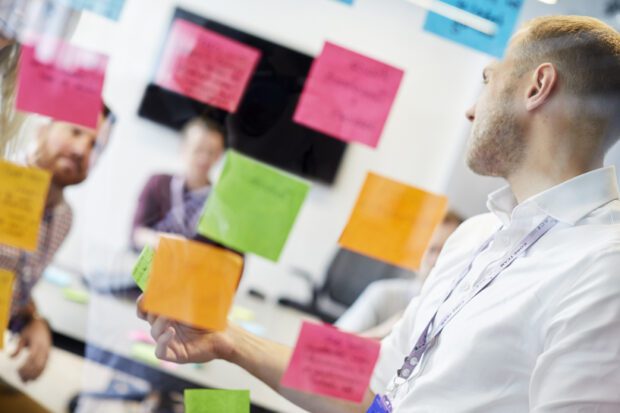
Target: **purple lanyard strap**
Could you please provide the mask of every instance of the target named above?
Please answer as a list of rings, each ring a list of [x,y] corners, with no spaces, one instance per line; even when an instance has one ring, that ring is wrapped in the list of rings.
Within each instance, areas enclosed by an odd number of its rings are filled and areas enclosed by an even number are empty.
[[[445,316],[441,320],[433,332],[433,325],[438,314],[439,307],[421,334],[410,354],[406,357],[402,366],[397,372],[392,393],[395,394],[396,389],[402,384],[408,380],[423,356],[432,346],[445,327],[464,306],[487,287],[507,268],[518,258],[523,255],[543,236],[559,222],[551,217],[547,217],[533,230],[511,251],[502,258],[500,263],[487,276],[476,282],[471,293],[466,296]],[[497,233],[494,233],[477,251],[473,256],[469,264],[456,280],[440,307],[450,298],[456,288],[470,272],[478,255],[488,248]]]

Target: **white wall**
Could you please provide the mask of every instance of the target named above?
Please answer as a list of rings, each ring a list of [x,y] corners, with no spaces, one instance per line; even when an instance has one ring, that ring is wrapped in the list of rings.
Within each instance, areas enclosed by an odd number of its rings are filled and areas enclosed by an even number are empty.
[[[154,172],[178,170],[176,155],[178,139],[173,132],[137,117],[137,110],[144,88],[152,76],[157,55],[175,3],[241,29],[313,55],[319,52],[324,41],[329,40],[404,69],[407,73],[377,151],[351,144],[337,182],[333,187],[314,186],[300,216],[278,265],[256,258],[250,260],[244,285],[256,284],[273,290],[273,277],[293,264],[319,274],[334,248],[366,174],[370,170],[434,191],[442,191],[459,151],[467,122],[463,114],[477,93],[481,69],[489,59],[485,55],[453,44],[421,30],[425,15],[422,10],[402,0],[358,0],[353,8],[332,0],[190,0],[174,2],[169,0],[128,0],[119,24],[85,13],[76,34],[74,42],[110,53],[111,59],[104,94],[106,99],[120,116],[113,140],[101,162],[86,183],[68,191],[68,198],[76,211],[74,230],[57,258],[61,263],[79,268],[112,265],[117,252],[125,247],[137,195],[147,177]]]

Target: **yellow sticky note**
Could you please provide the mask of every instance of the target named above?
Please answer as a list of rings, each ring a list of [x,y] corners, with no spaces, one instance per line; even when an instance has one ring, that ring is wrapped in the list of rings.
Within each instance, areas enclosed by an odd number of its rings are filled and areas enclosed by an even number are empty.
[[[0,269],[0,351],[4,346],[4,334],[8,326],[10,315],[11,306],[13,289],[14,275],[12,272],[6,270]]]
[[[219,247],[167,236],[161,236],[153,262],[150,274],[148,287],[144,295],[144,308],[147,312],[160,315],[198,327],[210,330],[224,330],[227,325],[227,317],[243,268],[243,258],[237,254]]]
[[[424,253],[435,229],[441,222],[447,210],[447,198],[371,173],[369,173],[363,187],[348,223],[339,240],[340,245],[355,252],[395,265],[414,270],[418,270]]]
[[[47,171],[35,168],[24,167],[0,160],[0,243],[28,251],[35,251],[37,247],[40,225],[51,180],[51,174]]]

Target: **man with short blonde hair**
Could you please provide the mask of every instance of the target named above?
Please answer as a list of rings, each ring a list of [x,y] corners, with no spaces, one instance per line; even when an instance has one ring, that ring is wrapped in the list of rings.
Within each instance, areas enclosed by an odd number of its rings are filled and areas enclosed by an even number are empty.
[[[597,20],[580,17],[563,16],[535,19],[513,37],[504,60],[490,65],[483,72],[485,87],[466,117],[473,123],[467,153],[467,163],[476,173],[504,177],[510,185],[488,196],[489,212],[464,222],[447,241],[419,297],[412,301],[399,323],[381,345],[381,354],[363,404],[358,405],[282,388],[279,383],[291,355],[291,349],[254,336],[232,325],[226,332],[205,332],[153,315],[139,314],[151,323],[159,358],[176,362],[205,362],[219,357],[239,365],[294,402],[312,412],[364,412],[383,413],[462,412],[541,413],[574,412],[618,413],[620,407],[620,196],[614,167],[603,168],[604,151],[618,139],[617,123],[620,76],[620,34]]]

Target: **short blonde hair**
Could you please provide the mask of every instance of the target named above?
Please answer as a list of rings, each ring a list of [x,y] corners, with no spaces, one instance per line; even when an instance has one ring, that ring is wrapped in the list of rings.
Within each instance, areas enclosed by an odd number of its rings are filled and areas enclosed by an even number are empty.
[[[15,104],[17,88],[17,72],[20,47],[16,44],[0,49],[0,158],[10,158],[16,154],[19,144],[20,132],[26,116],[19,112],[15,108]]]
[[[517,55],[524,64],[524,69],[529,70],[545,62],[553,63],[558,71],[559,80],[568,92],[576,97],[580,120],[589,119],[597,123],[604,123],[608,133],[618,133],[618,124],[620,116],[620,33],[600,20],[584,16],[545,16],[528,21],[523,28],[524,36],[517,49]]]

